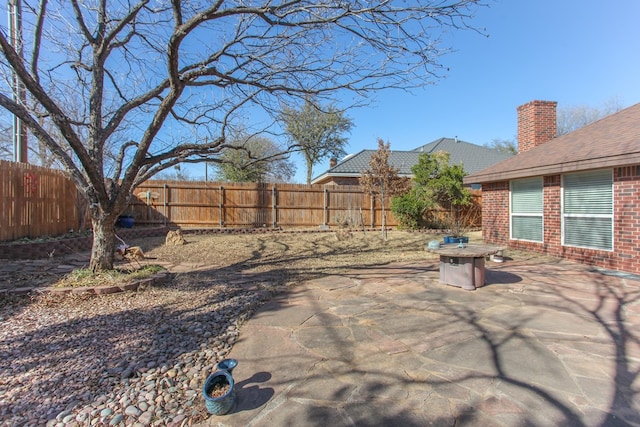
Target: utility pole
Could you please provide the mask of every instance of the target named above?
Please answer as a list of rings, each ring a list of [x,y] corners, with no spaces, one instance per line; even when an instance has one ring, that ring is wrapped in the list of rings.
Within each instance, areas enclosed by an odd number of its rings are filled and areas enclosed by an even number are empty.
[[[8,23],[10,34],[10,41],[13,47],[21,58],[23,58],[22,16],[22,11],[21,0],[8,0]],[[24,123],[18,116],[13,115],[13,130],[14,160],[17,162],[28,163],[28,143],[26,127]],[[13,73],[13,94],[14,100],[23,105],[26,105],[26,91],[15,70]]]

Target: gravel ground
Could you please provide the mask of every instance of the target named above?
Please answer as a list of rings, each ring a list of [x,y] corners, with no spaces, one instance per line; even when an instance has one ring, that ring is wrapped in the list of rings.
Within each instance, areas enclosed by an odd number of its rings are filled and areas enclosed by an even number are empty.
[[[149,239],[131,243],[142,247],[152,262],[164,265],[176,275],[170,283],[145,288],[139,291],[105,295],[35,295],[23,297],[6,297],[0,300],[0,422],[2,426],[44,425],[53,426],[92,425],[128,426],[191,425],[207,418],[201,391],[205,379],[228,353],[238,337],[242,323],[266,300],[274,294],[307,279],[360,266],[428,258],[423,246],[434,236],[416,233],[391,232],[387,241],[382,240],[380,232],[339,233],[282,233],[232,236],[226,235],[186,236],[188,244],[178,247],[165,246],[162,239]]]

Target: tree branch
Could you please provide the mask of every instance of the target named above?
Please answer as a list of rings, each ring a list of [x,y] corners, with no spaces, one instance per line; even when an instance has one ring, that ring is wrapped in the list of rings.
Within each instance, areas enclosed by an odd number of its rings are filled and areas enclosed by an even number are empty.
[[[40,48],[42,41],[42,33],[45,19],[47,4],[48,0],[41,0],[40,6],[37,17],[34,33],[33,50],[31,64],[31,73],[34,79],[39,83],[39,76],[38,63],[40,55]]]
[[[33,117],[29,113],[25,107],[0,92],[0,105],[16,116],[21,118],[34,135],[48,147],[61,161],[76,185],[80,189],[86,189],[88,187],[88,183],[83,174],[77,167],[70,156],[67,153]]]

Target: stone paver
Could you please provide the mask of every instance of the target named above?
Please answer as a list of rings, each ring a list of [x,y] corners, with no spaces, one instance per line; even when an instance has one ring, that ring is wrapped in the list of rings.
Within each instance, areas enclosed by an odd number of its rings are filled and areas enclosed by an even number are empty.
[[[268,302],[242,327],[241,334],[230,355],[240,362],[234,373],[238,403],[229,415],[211,416],[203,426],[360,426],[364,425],[443,426],[640,426],[640,282],[636,276],[602,274],[580,265],[566,262],[510,261],[487,264],[487,285],[472,292],[439,284],[438,264],[433,260],[422,263],[399,263],[311,280]],[[0,269],[0,282],[18,270],[32,272],[31,285],[37,287],[46,277],[86,265],[86,254],[69,258],[62,269],[48,260],[11,262]],[[170,270],[176,272],[203,268],[195,265],[173,265]]]
[[[487,285],[472,292],[439,284],[437,266],[427,261],[423,264],[397,264],[309,281],[268,303],[243,326],[239,340],[230,355],[240,362],[233,374],[237,382],[237,405],[229,415],[210,417],[205,426],[359,426],[363,425],[448,426],[543,426],[556,425],[591,426],[640,425],[640,283],[637,278],[605,275],[571,263],[549,265],[523,262],[488,263]]]

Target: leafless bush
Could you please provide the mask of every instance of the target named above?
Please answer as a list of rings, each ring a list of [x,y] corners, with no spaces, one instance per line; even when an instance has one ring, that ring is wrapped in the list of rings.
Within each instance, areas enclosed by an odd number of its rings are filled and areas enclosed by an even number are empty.
[[[334,220],[340,228],[345,229],[349,229],[364,228],[364,223],[362,214],[361,209],[357,209],[349,207],[348,209],[339,213],[335,215]]]

